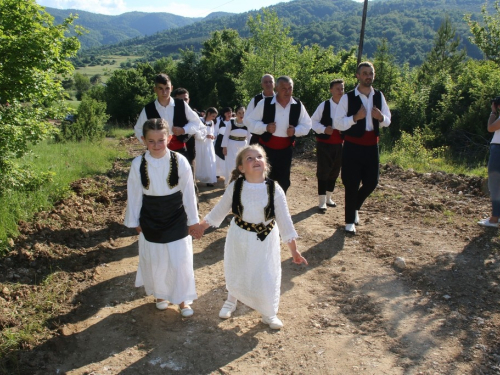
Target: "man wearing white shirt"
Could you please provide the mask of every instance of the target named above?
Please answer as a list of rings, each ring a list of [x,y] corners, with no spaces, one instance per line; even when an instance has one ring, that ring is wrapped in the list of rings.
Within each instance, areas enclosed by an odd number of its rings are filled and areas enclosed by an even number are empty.
[[[373,89],[372,84],[375,77],[375,71],[373,65],[369,62],[362,62],[357,66],[356,76],[358,80],[358,86],[353,90],[342,96],[337,108],[334,120],[334,127],[342,132],[344,139],[341,176],[345,189],[345,231],[352,234],[356,232],[355,225],[359,223],[359,217],[358,212],[366,198],[371,194],[378,184],[379,174],[379,155],[378,144],[380,127],[389,127],[391,120],[391,114],[383,94],[378,90]]]
[[[247,116],[251,113],[259,102],[263,99],[267,97],[272,97],[275,95],[274,91],[275,85],[275,81],[273,76],[269,74],[265,74],[261,79],[261,86],[263,91],[255,96],[249,103],[245,112],[246,115],[244,119],[244,123],[249,126],[246,121]],[[257,144],[259,137],[257,134],[253,134],[250,140],[250,144]]]
[[[147,104],[141,112],[134,128],[135,134],[138,139],[141,140],[143,126],[146,121],[151,118],[164,118],[168,123],[172,137],[168,144],[168,148],[173,151],[179,152],[189,160],[186,145],[187,135],[194,135],[201,130],[201,121],[199,117],[189,106],[183,99],[174,99],[170,97],[173,87],[171,81],[168,75],[162,73],[155,76],[155,84],[154,91],[157,97],[156,101]]]
[[[286,192],[290,185],[290,175],[292,155],[292,146],[296,137],[307,135],[311,128],[311,119],[302,103],[296,98],[292,97],[293,91],[293,80],[287,76],[283,76],[278,78],[276,83],[277,93],[275,97],[269,97],[260,101],[252,112],[247,117],[247,124],[251,132],[259,135],[259,142],[265,149],[271,168],[269,178],[275,180],[283,189]]]
[[[318,187],[319,209],[323,212],[327,210],[327,206],[332,207],[336,207],[336,203],[332,200],[332,195],[335,187],[336,181],[340,173],[342,156],[342,148],[343,140],[339,130],[333,128],[333,121],[338,104],[344,93],[344,81],[341,79],[335,79],[330,82],[330,92],[332,96],[330,99],[323,102],[318,106],[312,117],[312,128],[316,135],[316,142],[317,170],[316,174],[318,182]]]

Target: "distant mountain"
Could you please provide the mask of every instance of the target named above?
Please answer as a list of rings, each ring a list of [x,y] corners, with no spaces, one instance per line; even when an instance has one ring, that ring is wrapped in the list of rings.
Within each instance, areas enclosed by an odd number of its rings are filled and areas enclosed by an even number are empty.
[[[368,57],[372,57],[381,39],[386,38],[393,53],[399,63],[408,62],[412,65],[420,65],[432,47],[435,34],[445,17],[449,16],[461,40],[462,45],[471,57],[482,58],[481,53],[477,47],[469,42],[468,38],[470,34],[468,26],[463,19],[465,13],[473,13],[477,18],[485,0],[380,0],[369,2],[364,47],[364,52]],[[285,26],[289,26],[295,42],[304,45],[318,44],[324,47],[333,46],[336,51],[358,46],[363,3],[350,0],[295,0],[268,7],[276,12]],[[94,49],[88,52],[96,55],[117,53],[124,54],[131,51],[135,54],[141,54],[152,59],[178,53],[179,49],[193,48],[198,51],[205,40],[209,38],[213,31],[227,28],[236,29],[243,38],[249,36],[249,31],[245,24],[249,16],[258,14],[261,10],[237,14],[217,14],[217,18],[209,17],[187,25],[169,29],[152,35],[122,41],[116,44]]]
[[[184,17],[168,13],[156,13],[130,12],[115,16],[104,15],[73,9],[69,9],[63,10],[54,8],[46,7],[46,11],[54,17],[56,24],[60,23],[71,14],[77,14],[78,18],[73,24],[82,26],[89,31],[80,38],[83,49],[100,47],[104,45],[115,44],[129,39],[148,36],[166,30],[190,25],[204,19],[214,19],[232,14],[231,13],[217,12],[211,14],[204,18],[192,18]]]

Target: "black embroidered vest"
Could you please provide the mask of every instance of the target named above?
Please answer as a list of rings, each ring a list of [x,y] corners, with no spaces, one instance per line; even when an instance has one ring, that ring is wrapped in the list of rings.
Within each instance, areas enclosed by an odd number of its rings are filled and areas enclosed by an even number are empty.
[[[247,130],[247,127],[245,126],[237,126],[234,119],[229,120],[231,121],[231,131],[234,130],[238,129],[242,129]]]
[[[245,179],[242,175],[235,182],[234,186],[232,204],[232,213],[241,219],[243,219],[243,210],[244,208],[241,202],[241,195],[243,187],[243,183]],[[275,192],[275,183],[273,180],[266,178],[265,182],[267,186],[268,194],[268,205],[264,208],[265,212],[265,221],[267,221],[275,218],[274,198]]]
[[[266,125],[275,121],[276,107],[276,103],[270,104],[274,97],[266,97],[264,100],[264,105],[262,122]],[[289,119],[289,125],[296,127],[298,123],[301,111],[301,103],[299,99],[295,97],[292,98],[297,102],[295,104],[291,104],[290,108]],[[260,136],[263,141],[267,142],[271,139],[272,134],[266,131]],[[292,137],[292,143],[295,138],[295,136]]]
[[[359,96],[355,95],[355,91],[353,90],[347,93],[348,101],[348,106],[347,117],[353,116],[358,112],[362,105],[362,102]],[[366,118],[357,121],[357,123],[352,126],[348,130],[341,132],[341,134],[359,138],[363,136],[366,130]],[[373,106],[381,110],[382,108],[382,96],[380,90],[374,90],[373,101]],[[378,136],[379,134],[379,121],[372,118],[375,135]],[[371,113],[367,113],[367,116],[371,116]]]

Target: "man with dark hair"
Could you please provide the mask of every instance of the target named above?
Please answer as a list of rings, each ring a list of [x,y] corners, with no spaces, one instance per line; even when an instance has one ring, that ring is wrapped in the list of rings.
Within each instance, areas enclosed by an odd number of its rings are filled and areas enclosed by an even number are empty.
[[[335,79],[330,82],[330,88],[331,98],[319,104],[312,117],[312,128],[316,135],[317,176],[318,184],[319,209],[323,212],[327,210],[327,206],[332,207],[336,207],[336,203],[332,200],[332,195],[335,187],[336,181],[340,173],[342,156],[342,146],[343,140],[340,134],[339,130],[333,128],[333,121],[338,104],[344,93],[344,81],[341,79]]]
[[[252,98],[247,107],[245,114],[244,122],[248,127],[249,125],[245,119],[247,118],[261,100],[267,97],[275,97],[274,87],[275,89],[275,82],[274,77],[270,74],[265,74],[261,79],[261,86],[263,91]],[[250,144],[258,144],[259,135],[253,133],[250,140]]]
[[[195,161],[196,155],[195,142],[195,138],[193,135],[189,134],[185,142],[186,146],[187,154],[187,158],[193,170],[195,170]],[[188,90],[182,87],[178,87],[172,91],[171,96],[172,98],[177,99],[183,100],[187,104],[189,104],[190,100],[189,94]],[[199,113],[193,109],[193,111],[200,117]]]
[[[277,92],[276,96],[272,97],[268,97],[260,101],[247,118],[247,123],[251,132],[259,135],[259,142],[265,149],[271,168],[269,178],[275,180],[283,189],[286,192],[290,185],[290,175],[292,156],[292,146],[296,137],[307,135],[311,128],[311,119],[300,100],[292,96],[293,92],[293,80],[287,76],[280,76],[276,82]]]
[[[356,231],[355,225],[359,223],[359,216],[358,212],[366,198],[371,194],[378,184],[379,176],[379,155],[378,144],[380,127],[388,127],[391,122],[391,113],[383,95],[379,90],[375,90],[372,86],[375,76],[374,66],[369,62],[363,62],[358,65],[356,72],[358,84],[355,89],[343,95],[339,103],[335,114],[334,125],[344,136],[341,177],[345,188],[345,231],[354,235]]]
[[[154,91],[157,97],[156,101],[147,104],[141,112],[134,128],[135,134],[138,139],[141,139],[143,126],[146,120],[153,118],[163,118],[168,122],[172,136],[168,146],[169,149],[180,153],[189,160],[186,145],[187,135],[193,135],[200,131],[202,123],[198,115],[187,105],[183,99],[175,99],[171,97],[173,87],[170,79],[168,75],[161,73],[156,76],[154,82]]]

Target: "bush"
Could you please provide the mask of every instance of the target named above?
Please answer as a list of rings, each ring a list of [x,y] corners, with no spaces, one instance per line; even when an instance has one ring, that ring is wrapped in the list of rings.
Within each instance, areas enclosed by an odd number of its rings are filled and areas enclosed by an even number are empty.
[[[60,134],[57,140],[60,141],[67,140],[78,141],[87,140],[91,141],[103,138],[105,133],[104,130],[104,126],[109,117],[106,113],[106,103],[98,101],[85,94],[78,109],[76,122],[72,123],[67,122],[63,122]]]

